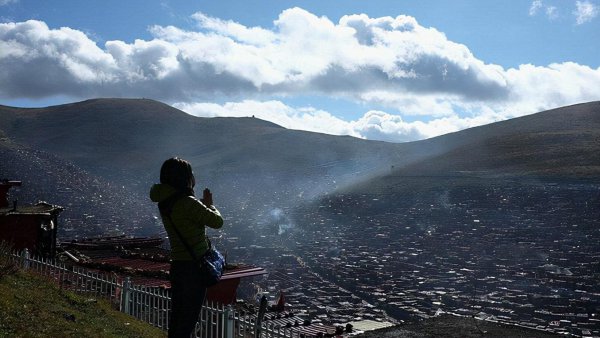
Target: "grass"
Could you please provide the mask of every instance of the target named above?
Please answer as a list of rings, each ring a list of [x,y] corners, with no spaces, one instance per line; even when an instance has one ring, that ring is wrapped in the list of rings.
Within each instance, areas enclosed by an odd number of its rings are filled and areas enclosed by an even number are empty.
[[[113,309],[107,300],[91,298],[60,289],[51,281],[44,277],[17,268],[11,262],[1,259],[4,255],[0,254],[0,337],[166,337],[166,332],[138,320],[130,316]]]

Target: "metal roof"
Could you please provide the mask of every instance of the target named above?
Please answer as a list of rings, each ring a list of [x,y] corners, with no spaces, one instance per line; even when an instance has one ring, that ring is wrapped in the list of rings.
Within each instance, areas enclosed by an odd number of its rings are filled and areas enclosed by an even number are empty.
[[[36,215],[51,216],[59,212],[64,210],[62,207],[46,203],[47,202],[40,202],[36,205],[18,206],[16,208],[10,207],[0,208],[0,216],[13,215]]]
[[[359,321],[353,321],[348,323],[351,324],[355,330],[366,331],[370,331],[384,328],[396,325],[394,323],[384,321],[382,322],[371,320],[363,320]]]

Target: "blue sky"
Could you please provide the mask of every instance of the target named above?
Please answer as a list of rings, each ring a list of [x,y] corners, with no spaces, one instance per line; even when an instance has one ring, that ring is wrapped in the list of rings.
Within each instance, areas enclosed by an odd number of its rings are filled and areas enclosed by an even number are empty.
[[[600,99],[600,2],[596,0],[477,1],[473,0],[435,1],[362,0],[328,1],[157,1],[139,0],[117,1],[48,1],[0,0],[0,104],[19,106],[45,106],[98,97],[145,97],[160,100],[197,116],[257,116],[290,128],[398,142],[417,140],[556,107]]]

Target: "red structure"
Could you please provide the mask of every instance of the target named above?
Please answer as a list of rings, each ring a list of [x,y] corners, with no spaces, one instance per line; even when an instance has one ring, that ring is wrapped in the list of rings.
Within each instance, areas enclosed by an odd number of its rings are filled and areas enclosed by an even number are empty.
[[[143,238],[134,238],[122,236],[110,237],[91,238],[62,243],[62,249],[70,254],[79,264],[89,268],[115,272],[131,278],[134,284],[150,287],[157,287],[170,288],[168,273],[170,267],[168,250],[161,248],[163,239],[155,237]],[[235,304],[237,296],[237,289],[242,278],[246,278],[266,274],[266,269],[249,265],[236,264],[227,266],[219,283],[207,289],[207,300],[225,304]],[[86,258],[81,260],[69,252],[83,253]]]
[[[220,281],[215,285],[207,289],[207,295],[206,297],[208,301],[214,301],[223,304],[234,304],[236,301],[237,291],[241,278],[250,277],[266,274],[265,269],[259,267],[243,266],[230,269],[225,271]]]
[[[8,190],[14,186],[21,186],[21,181],[12,181],[4,180],[0,182],[0,241],[5,241],[12,245],[13,249],[21,250],[28,249],[34,254],[45,257],[54,257],[56,253],[56,245],[58,222],[58,215],[64,208],[43,202],[29,206],[18,206],[15,200],[11,208],[8,199]]]

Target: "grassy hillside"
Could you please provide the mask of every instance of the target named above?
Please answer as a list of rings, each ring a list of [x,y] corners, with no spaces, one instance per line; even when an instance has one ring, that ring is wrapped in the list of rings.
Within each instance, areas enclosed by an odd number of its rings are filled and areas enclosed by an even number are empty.
[[[21,271],[0,258],[0,337],[167,337],[165,332],[148,324],[141,322],[130,316],[112,309],[107,301],[78,295],[73,293],[61,290],[49,280],[34,274]]]

